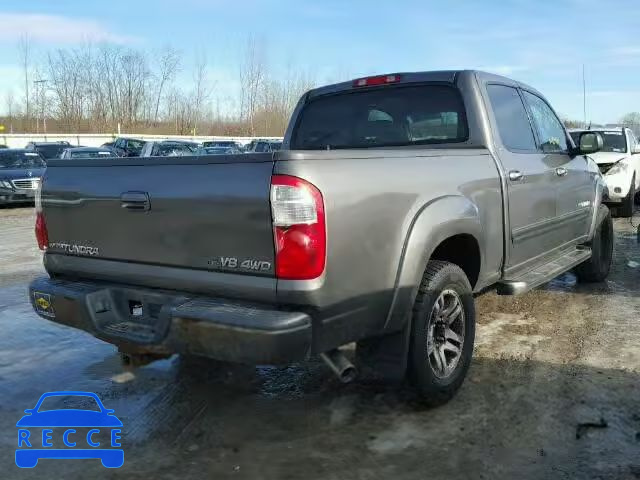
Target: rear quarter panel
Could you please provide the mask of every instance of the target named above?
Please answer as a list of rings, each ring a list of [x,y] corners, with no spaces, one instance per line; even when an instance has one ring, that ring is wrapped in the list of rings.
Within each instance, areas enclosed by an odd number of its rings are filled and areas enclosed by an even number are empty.
[[[467,149],[445,150],[422,148],[394,148],[373,150],[293,151],[277,153],[274,173],[293,175],[306,179],[318,187],[324,196],[327,227],[327,261],[324,276],[311,282],[278,281],[277,298],[281,303],[311,305],[317,309],[323,327],[321,335],[343,337],[344,341],[381,332],[388,325],[390,308],[399,290],[413,291],[419,282],[430,254],[449,234],[472,233],[478,241],[482,255],[481,273],[477,286],[481,287],[500,270],[503,252],[502,203],[500,180],[495,161],[486,149]]]

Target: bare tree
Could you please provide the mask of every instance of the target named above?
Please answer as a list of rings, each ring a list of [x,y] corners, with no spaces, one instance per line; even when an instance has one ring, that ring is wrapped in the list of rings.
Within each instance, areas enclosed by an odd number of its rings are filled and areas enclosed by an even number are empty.
[[[210,94],[210,90],[207,75],[207,61],[205,56],[199,53],[195,66],[193,79],[194,81],[193,104],[192,125],[193,123],[193,134],[196,134],[200,121],[203,115],[203,111]]]
[[[263,46],[264,42],[258,43],[254,37],[250,36],[247,41],[244,55],[244,59],[241,65],[240,72],[241,104],[241,117],[248,119],[251,137],[255,135],[255,116],[258,105],[259,98],[265,77],[265,72],[266,68],[265,55]]]
[[[14,95],[13,90],[9,89],[5,94],[5,103],[7,115],[9,122],[9,132],[13,135],[13,129],[14,107]]]
[[[30,37],[26,33],[20,36],[18,45],[19,53],[24,79],[24,104],[25,102],[24,118],[26,122],[26,129],[29,129],[30,121],[30,100],[29,95],[30,91],[29,74],[31,55],[31,44]],[[24,125],[22,129],[25,129]]]
[[[48,74],[50,86],[54,97],[54,112],[67,131],[80,130],[81,123],[86,114],[85,107],[87,92],[84,63],[87,59],[82,50],[67,51],[63,50],[59,50],[48,55]]]
[[[621,124],[632,129],[636,135],[640,135],[640,112],[630,112],[623,116],[620,120]]]
[[[153,118],[154,124],[157,124],[160,103],[163,91],[166,85],[172,81],[180,67],[180,57],[178,51],[169,46],[163,50],[159,59],[159,81],[154,113]]]

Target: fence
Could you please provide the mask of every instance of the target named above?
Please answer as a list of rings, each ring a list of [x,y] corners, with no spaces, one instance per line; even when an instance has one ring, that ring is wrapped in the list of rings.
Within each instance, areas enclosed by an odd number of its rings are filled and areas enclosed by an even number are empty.
[[[66,141],[75,146],[99,146],[107,142],[113,141],[119,135],[113,134],[0,134],[0,142],[11,148],[24,148],[28,142],[47,142]],[[145,140],[159,140],[176,139],[200,142],[204,141],[229,140],[245,144],[249,143],[255,137],[233,137],[211,136],[188,136],[166,135],[148,135],[122,134],[121,137],[126,137],[137,138]],[[281,137],[258,137],[268,139],[281,140]]]

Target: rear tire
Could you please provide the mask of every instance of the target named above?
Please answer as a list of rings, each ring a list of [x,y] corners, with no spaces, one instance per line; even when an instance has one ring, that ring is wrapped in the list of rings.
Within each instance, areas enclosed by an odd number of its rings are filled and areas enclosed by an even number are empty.
[[[613,223],[610,211],[606,206],[601,205],[599,209],[597,220],[597,227],[593,239],[587,245],[592,249],[592,255],[590,259],[575,267],[574,272],[578,281],[588,283],[604,281],[609,274],[612,258],[614,238],[613,227]]]
[[[475,309],[471,286],[465,274],[457,265],[443,261],[430,261],[423,276],[413,308],[408,365],[408,378],[426,405],[435,406],[445,403],[453,397],[462,384],[471,362],[475,332]]]

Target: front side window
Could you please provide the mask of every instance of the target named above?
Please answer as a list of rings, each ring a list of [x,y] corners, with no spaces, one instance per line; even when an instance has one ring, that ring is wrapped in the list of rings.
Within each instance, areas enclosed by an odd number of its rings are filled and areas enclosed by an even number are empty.
[[[498,131],[503,144],[509,150],[516,151],[535,152],[537,149],[531,125],[528,116],[521,98],[517,90],[512,87],[501,85],[488,85],[487,88],[493,112],[496,119]]]
[[[291,149],[306,150],[383,147],[464,142],[468,137],[468,131],[463,103],[457,88],[443,85],[399,85],[363,90],[352,90],[346,93],[320,96],[312,100],[303,108],[292,136]]]
[[[565,131],[562,124],[548,104],[538,96],[524,90],[524,97],[530,109],[533,118],[534,126],[538,134],[541,150],[546,153],[563,152],[567,152],[567,140]]]

